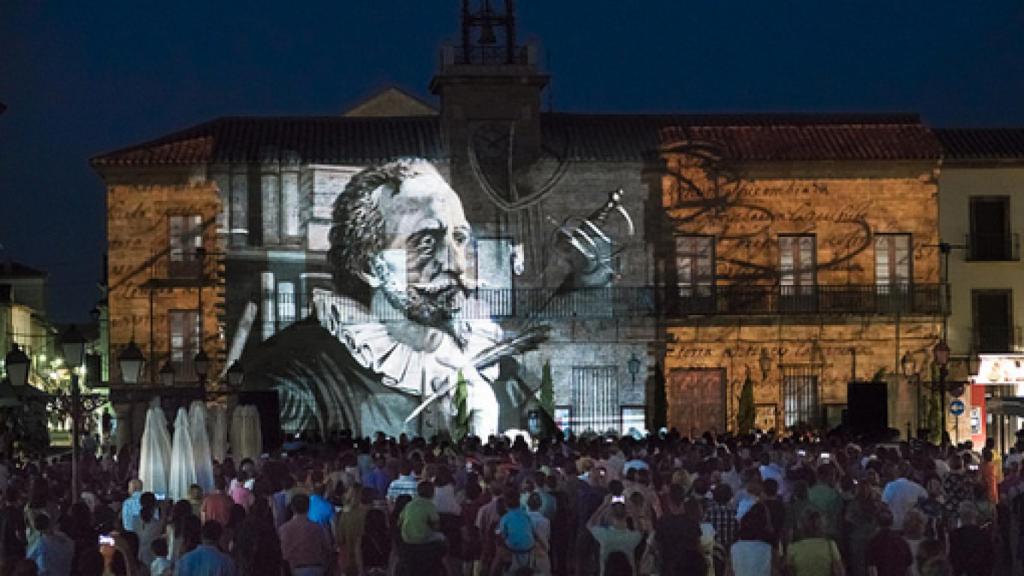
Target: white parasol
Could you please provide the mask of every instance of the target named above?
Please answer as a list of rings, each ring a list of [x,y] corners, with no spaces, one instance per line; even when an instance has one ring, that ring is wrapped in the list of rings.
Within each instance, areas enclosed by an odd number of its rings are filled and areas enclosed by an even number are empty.
[[[183,407],[179,409],[175,420],[167,494],[169,498],[175,501],[188,498],[188,492],[192,484],[196,484],[196,468],[191,437],[189,427],[189,420],[187,410]]]
[[[141,445],[139,476],[143,483],[143,489],[158,494],[166,494],[168,490],[168,476],[171,458],[171,443],[163,410],[160,405],[159,397],[152,400],[146,415],[146,422]]]
[[[195,463],[196,483],[202,488],[204,493],[210,493],[214,488],[214,482],[212,464],[211,445],[207,431],[207,415],[205,403],[197,399],[190,404],[189,415],[189,427]]]

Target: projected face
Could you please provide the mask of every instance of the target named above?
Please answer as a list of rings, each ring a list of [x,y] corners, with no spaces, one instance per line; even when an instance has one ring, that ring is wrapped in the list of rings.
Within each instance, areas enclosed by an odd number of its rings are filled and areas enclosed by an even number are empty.
[[[464,280],[467,263],[467,254],[472,233],[458,196],[435,170],[418,170],[403,181],[396,194],[381,194],[380,210],[384,223],[384,246],[387,253],[403,258],[405,284],[404,303],[406,314],[412,320],[433,325],[450,319],[460,308],[467,289]]]

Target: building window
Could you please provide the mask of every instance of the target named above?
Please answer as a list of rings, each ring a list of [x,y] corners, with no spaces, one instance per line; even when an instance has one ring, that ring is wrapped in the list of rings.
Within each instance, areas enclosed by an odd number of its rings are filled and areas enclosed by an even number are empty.
[[[680,298],[709,297],[713,295],[713,291],[715,279],[715,269],[714,236],[676,236],[676,261],[678,294]]]
[[[1009,196],[985,196],[983,197],[971,197],[969,201],[970,225],[970,234],[968,240],[968,258],[972,260],[989,261],[1012,260],[1017,258],[1016,242],[1011,230],[1009,215]]]
[[[283,329],[295,321],[296,309],[296,303],[295,284],[292,282],[279,282],[277,286],[277,292],[276,296],[277,300],[279,329]]]
[[[779,310],[789,312],[814,312],[817,306],[816,291],[816,243],[814,235],[785,235],[779,237],[780,261],[780,293]]]
[[[200,349],[202,341],[200,314],[198,310],[172,310],[168,311],[169,319],[169,334],[171,362],[175,372],[176,379],[180,381],[188,381],[195,378],[193,359]]]
[[[611,429],[616,431],[620,430],[620,408],[618,396],[617,370],[615,366],[588,366],[584,367],[572,367],[572,403],[573,409],[572,428],[577,434],[588,430],[603,433]]]
[[[820,423],[820,400],[818,376],[809,374],[785,374],[783,379],[784,419],[786,428],[801,423],[816,426]]]
[[[1012,290],[972,290],[972,306],[974,347],[977,352],[984,353],[1004,353],[1013,351],[1014,343],[1014,331],[1012,315]]]
[[[912,243],[910,234],[875,234],[875,271],[876,287],[888,286],[892,287],[905,286],[911,282],[911,255]]]
[[[198,215],[170,215],[169,220],[169,258],[168,275],[173,278],[197,278],[202,270],[202,263],[198,253],[202,246],[202,217]]]

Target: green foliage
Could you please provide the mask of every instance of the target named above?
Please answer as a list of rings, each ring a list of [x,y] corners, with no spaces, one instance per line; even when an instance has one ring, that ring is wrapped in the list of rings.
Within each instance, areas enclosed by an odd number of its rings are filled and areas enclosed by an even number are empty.
[[[747,434],[754,428],[755,420],[755,408],[753,382],[748,371],[741,390],[737,412],[737,434]]]
[[[468,406],[468,384],[461,370],[457,372],[457,379],[453,398],[453,402],[455,409],[455,414],[452,432],[453,441],[457,442],[469,434],[469,422],[470,418]]]
[[[539,402],[542,409],[546,411],[549,416],[553,416],[555,406],[554,401],[553,382],[550,361],[545,361],[543,366],[541,384],[539,392]]]

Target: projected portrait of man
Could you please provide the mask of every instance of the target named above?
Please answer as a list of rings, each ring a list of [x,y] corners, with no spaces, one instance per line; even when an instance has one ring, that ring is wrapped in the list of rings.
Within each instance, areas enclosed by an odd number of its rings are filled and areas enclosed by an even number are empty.
[[[484,436],[497,432],[498,406],[489,382],[491,369],[478,371],[473,360],[501,339],[501,330],[475,302],[473,319],[461,318],[460,311],[468,301],[473,279],[467,274],[473,233],[458,196],[430,162],[410,158],[366,169],[353,176],[334,204],[328,259],[335,291],[319,290],[313,296],[318,325],[290,328],[261,345],[263,352],[278,359],[258,368],[280,395],[283,423],[287,428],[333,430],[347,428],[364,435],[376,432],[432,434],[450,427],[457,378],[465,380],[470,433]],[[411,422],[405,420],[428,398],[434,398]]]

